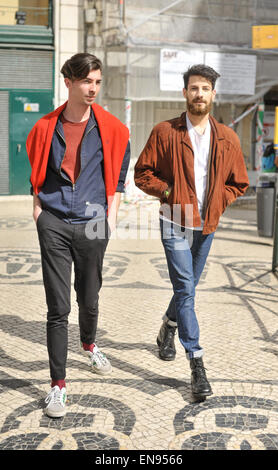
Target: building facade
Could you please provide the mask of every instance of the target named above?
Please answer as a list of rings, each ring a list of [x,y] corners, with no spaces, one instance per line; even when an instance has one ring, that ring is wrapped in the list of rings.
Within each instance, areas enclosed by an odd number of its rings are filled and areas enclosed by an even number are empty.
[[[66,90],[60,76],[60,69],[65,60],[73,54],[84,50],[84,22],[83,18],[84,2],[77,0],[0,0],[0,106],[2,118],[0,124],[0,139],[2,143],[0,153],[0,195],[29,194],[30,190],[30,168],[25,145],[27,135],[34,124],[39,118],[52,110],[66,99]]]
[[[255,186],[264,147],[273,140],[274,110],[278,103],[277,49],[264,49],[254,48],[252,42],[252,26],[278,24],[277,0],[168,0],[74,0],[0,0],[0,104],[3,118],[0,124],[0,136],[2,144],[0,152],[0,194],[27,194],[29,190],[29,180],[30,169],[25,148],[25,141],[31,127],[42,115],[63,103],[68,96],[60,71],[64,62],[75,53],[84,51],[93,53],[100,57],[104,64],[103,86],[97,101],[114,114],[129,127],[131,134],[131,146],[132,156],[128,186],[130,193],[136,192],[132,177],[134,165],[154,125],[160,121],[180,115],[187,108],[182,93],[182,74],[190,64],[203,62],[214,67],[221,75],[217,87],[217,96],[213,110],[214,117],[235,129],[240,138],[251,183]]]
[[[86,1],[86,8],[94,11],[94,22],[85,24],[86,50],[102,55],[105,65],[105,78],[102,103],[128,125],[131,131],[132,169],[147,139],[152,128],[157,122],[180,115],[186,107],[182,93],[182,74],[190,64],[202,62],[212,66],[221,74],[217,87],[217,96],[213,111],[214,116],[221,122],[231,126],[239,135],[249,174],[251,185],[255,186],[260,165],[263,148],[273,137],[274,109],[278,102],[277,49],[255,49],[252,44],[252,26],[257,25],[278,24],[277,1],[273,0],[179,0],[143,0],[139,2],[135,0]],[[264,132],[259,132],[262,124]]]

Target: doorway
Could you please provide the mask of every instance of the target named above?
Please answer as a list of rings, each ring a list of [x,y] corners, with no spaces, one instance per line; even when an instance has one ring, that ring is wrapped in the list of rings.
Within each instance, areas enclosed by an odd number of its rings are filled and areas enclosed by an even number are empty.
[[[22,90],[14,91],[9,92],[9,124],[10,144],[9,159],[10,163],[9,180],[9,184],[10,194],[19,195],[30,194],[30,181],[31,169],[26,150],[26,140],[29,133],[33,126],[40,118],[53,110],[53,92],[50,90],[38,90],[34,91],[28,90]]]

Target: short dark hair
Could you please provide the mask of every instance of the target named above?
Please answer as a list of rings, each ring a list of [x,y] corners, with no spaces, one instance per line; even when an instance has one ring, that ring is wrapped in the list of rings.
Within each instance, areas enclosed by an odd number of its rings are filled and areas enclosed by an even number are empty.
[[[70,58],[66,61],[61,69],[61,73],[63,74],[64,78],[68,78],[72,80],[80,80],[86,78],[90,72],[90,71],[95,70],[99,70],[102,72],[103,67],[100,59],[93,55],[88,53],[77,53]]]
[[[206,65],[202,64],[198,64],[192,66],[188,68],[187,72],[185,72],[183,76],[184,84],[184,88],[187,89],[190,76],[197,76],[195,75],[201,76],[205,78],[210,81],[212,85],[212,89],[214,89],[217,78],[221,75],[218,73],[212,68]]]

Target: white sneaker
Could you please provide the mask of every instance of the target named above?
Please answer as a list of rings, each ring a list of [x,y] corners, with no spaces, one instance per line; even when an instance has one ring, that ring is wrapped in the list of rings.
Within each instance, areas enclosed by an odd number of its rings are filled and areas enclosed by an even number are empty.
[[[82,344],[80,346],[82,354],[88,357],[89,357],[91,364],[92,370],[98,374],[103,375],[104,375],[108,374],[112,372],[112,368],[111,364],[104,353],[102,353],[96,345],[94,346],[93,351],[93,352],[84,350]]]
[[[66,411],[65,407],[66,399],[66,389],[64,386],[61,390],[57,385],[52,388],[50,392],[46,398],[44,402],[48,404],[45,409],[45,413],[50,417],[61,417],[65,415]]]

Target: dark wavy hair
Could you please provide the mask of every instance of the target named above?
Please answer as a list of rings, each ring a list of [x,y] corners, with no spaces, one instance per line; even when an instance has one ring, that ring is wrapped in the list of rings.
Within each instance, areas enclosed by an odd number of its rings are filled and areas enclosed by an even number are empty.
[[[220,78],[220,74],[218,73],[212,68],[206,65],[202,64],[198,64],[190,67],[183,75],[184,84],[184,88],[187,89],[190,76],[197,76],[195,75],[201,76],[205,78],[210,81],[212,85],[212,89],[214,90],[216,81],[219,76]]]
[[[61,72],[64,78],[68,78],[72,80],[80,80],[86,78],[90,72],[90,71],[95,70],[100,70],[102,73],[103,66],[101,60],[95,56],[91,54],[87,53],[77,53],[70,58],[66,61],[61,69]]]

